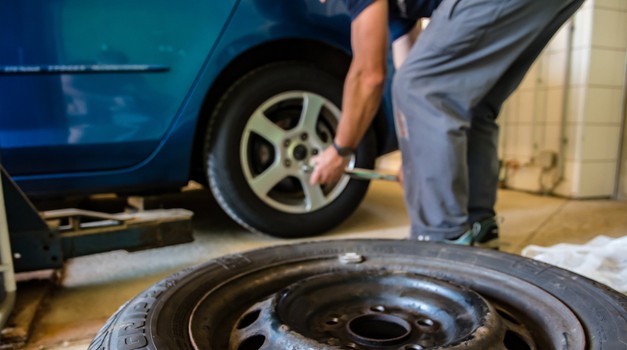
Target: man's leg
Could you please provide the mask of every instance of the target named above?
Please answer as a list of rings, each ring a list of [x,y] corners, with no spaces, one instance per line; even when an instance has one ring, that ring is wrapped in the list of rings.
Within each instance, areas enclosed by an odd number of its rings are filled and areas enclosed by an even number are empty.
[[[493,110],[486,115],[495,117],[503,101],[517,85],[537,53],[525,59],[521,58],[541,49],[564,21],[581,5],[582,0],[444,0],[397,75],[393,87],[400,141],[403,157],[407,204],[412,223],[412,237],[417,238],[423,235],[435,240],[459,236],[467,229],[468,207],[472,205],[491,206],[484,203],[475,204],[476,190],[472,191],[473,200],[469,200],[469,172],[476,173],[475,168],[481,169],[481,161],[474,161],[479,157],[492,165],[496,159],[496,144],[497,130],[493,122],[484,124],[479,119],[472,127],[472,120],[481,118],[479,111]],[[490,181],[498,180],[498,171],[478,171],[492,174]],[[484,185],[485,191],[496,192],[496,186]],[[473,171],[468,168],[468,157],[473,165]],[[468,153],[469,144],[474,149]]]
[[[468,136],[469,198],[468,210],[469,214],[469,223],[477,222],[495,215],[494,209],[498,184],[499,169],[498,154],[498,126],[495,121],[503,103],[519,85],[527,72],[553,35],[572,15],[581,4],[580,0],[564,8],[555,18],[525,50],[508,69],[500,80],[492,88],[480,103],[473,108],[471,126]]]

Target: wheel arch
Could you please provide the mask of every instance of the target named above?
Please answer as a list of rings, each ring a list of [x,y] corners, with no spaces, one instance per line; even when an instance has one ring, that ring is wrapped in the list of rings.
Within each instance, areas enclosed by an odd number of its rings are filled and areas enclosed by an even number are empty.
[[[286,39],[263,44],[245,51],[227,65],[213,82],[206,94],[197,121],[193,143],[190,174],[192,179],[206,185],[206,179],[202,162],[202,155],[205,133],[213,113],[220,99],[233,83],[254,69],[276,62],[293,61],[307,62],[313,64],[335,76],[344,78],[350,65],[351,59],[350,53],[337,47],[314,40]],[[378,154],[383,152],[379,141],[384,139],[388,128],[388,124],[382,107],[374,121],[375,125],[374,129]]]

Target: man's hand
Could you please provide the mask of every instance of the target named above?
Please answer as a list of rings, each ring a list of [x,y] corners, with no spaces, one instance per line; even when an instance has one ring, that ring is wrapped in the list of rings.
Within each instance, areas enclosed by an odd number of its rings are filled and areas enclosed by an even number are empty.
[[[351,23],[351,41],[353,52],[352,62],[345,80],[342,105],[342,116],[339,121],[334,140],[342,146],[347,147],[356,147],[370,126],[379,107],[383,93],[385,84],[387,61],[388,35],[388,0],[374,0]],[[310,178],[310,184],[330,184],[339,181],[349,160],[339,155],[334,147],[329,147],[311,162],[315,169]]]
[[[350,159],[348,158],[341,157],[333,146],[329,146],[318,156],[311,159],[311,165],[315,168],[310,179],[310,185],[323,184],[332,184],[338,182],[343,174],[346,167]]]

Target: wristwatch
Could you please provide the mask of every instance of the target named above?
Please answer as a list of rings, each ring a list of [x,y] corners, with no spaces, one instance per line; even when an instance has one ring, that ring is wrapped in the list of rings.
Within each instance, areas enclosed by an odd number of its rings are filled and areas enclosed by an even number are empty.
[[[340,155],[342,157],[349,157],[355,154],[355,149],[348,147],[341,147],[336,144],[334,140],[333,142],[333,146],[336,150],[339,156]]]

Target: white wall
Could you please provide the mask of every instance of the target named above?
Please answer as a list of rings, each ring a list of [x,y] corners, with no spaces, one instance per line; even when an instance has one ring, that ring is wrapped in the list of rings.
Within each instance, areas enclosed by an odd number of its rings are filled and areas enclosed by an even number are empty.
[[[611,197],[615,195],[622,135],[626,53],[627,49],[627,0],[587,0],[571,21],[559,31],[533,66],[519,88],[508,101],[499,120],[501,127],[500,155],[506,166],[506,187],[528,191],[551,193],[574,198]]]
[[[618,198],[622,200],[627,200],[627,86],[624,97],[625,99],[623,107],[623,137],[622,142],[623,144],[622,149],[622,153],[621,168],[619,174],[619,179]],[[627,75],[626,77],[626,85],[627,83]],[[627,68],[627,62],[626,65]]]

